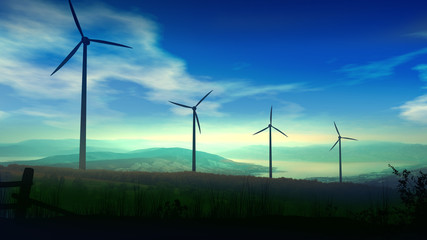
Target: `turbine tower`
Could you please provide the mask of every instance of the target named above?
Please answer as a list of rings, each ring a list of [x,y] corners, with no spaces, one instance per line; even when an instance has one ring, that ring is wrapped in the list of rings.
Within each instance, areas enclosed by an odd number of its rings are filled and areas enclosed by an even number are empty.
[[[335,147],[338,142],[339,144],[339,175],[340,183],[342,183],[342,164],[341,147],[341,139],[345,139],[357,141],[357,139],[346,137],[342,137],[340,134],[335,122],[334,121],[334,125],[338,135],[338,139],[335,143],[331,148],[329,151],[330,151]]]
[[[270,124],[265,128],[253,134],[254,135],[258,134],[258,133],[262,132],[268,128],[269,130],[269,178],[272,178],[272,141],[271,132],[271,128],[273,128],[285,136],[288,137],[287,135],[272,125],[272,107],[271,105],[270,116]]]
[[[76,52],[83,43],[83,53],[82,76],[82,84],[81,107],[81,111],[80,134],[80,141],[79,164],[79,169],[86,170],[86,108],[87,70],[87,47],[91,42],[95,42],[105,44],[128,48],[132,47],[112,42],[101,40],[94,39],[90,39],[84,35],[76,15],[72,4],[70,0],[69,1],[70,8],[76,25],[81,36],[81,40],[69,54],[61,63],[52,73],[51,76],[57,72]]]
[[[212,90],[206,94],[196,105],[192,107],[178,103],[170,101],[169,102],[176,105],[186,108],[188,108],[192,109],[193,113],[193,136],[192,155],[192,171],[195,172],[196,170],[196,141],[195,126],[196,120],[199,130],[200,134],[201,132],[201,130],[198,117],[196,112],[197,106],[214,90]]]

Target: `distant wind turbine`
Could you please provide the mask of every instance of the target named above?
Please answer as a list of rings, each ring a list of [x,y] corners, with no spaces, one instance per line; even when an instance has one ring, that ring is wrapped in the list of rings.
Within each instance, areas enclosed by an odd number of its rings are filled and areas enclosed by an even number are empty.
[[[345,139],[358,141],[357,140],[357,139],[347,137],[343,137],[341,136],[337,127],[334,121],[334,125],[336,130],[338,134],[338,139],[335,143],[331,148],[329,151],[330,151],[335,147],[338,142],[339,144],[339,175],[340,183],[342,183],[342,164],[341,147],[341,139]]]
[[[272,107],[271,105],[270,116],[270,124],[265,128],[253,134],[254,135],[258,134],[258,133],[262,132],[268,128],[269,130],[269,177],[272,178],[272,141],[271,132],[271,128],[273,128],[285,136],[288,137],[287,135],[272,125]]]
[[[195,124],[196,120],[199,130],[200,134],[201,132],[201,130],[198,117],[196,112],[197,106],[214,90],[212,90],[206,94],[196,105],[192,107],[178,103],[170,101],[169,102],[176,105],[183,107],[192,109],[193,111],[193,139],[192,158],[192,171],[196,172],[196,143]]]
[[[124,45],[112,42],[101,40],[94,39],[90,39],[84,35],[76,15],[72,4],[70,0],[69,1],[70,8],[76,25],[81,36],[81,41],[77,45],[61,63],[52,73],[51,76],[57,72],[62,66],[66,64],[69,59],[74,55],[79,48],[82,43],[83,45],[82,83],[81,111],[80,136],[80,142],[79,165],[79,169],[86,170],[86,105],[87,73],[87,46],[92,42],[94,42],[122,47],[131,48],[131,47]]]

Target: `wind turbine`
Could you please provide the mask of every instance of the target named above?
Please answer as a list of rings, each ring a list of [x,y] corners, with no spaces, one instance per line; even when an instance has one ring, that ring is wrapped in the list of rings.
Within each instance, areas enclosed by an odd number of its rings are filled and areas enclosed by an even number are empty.
[[[262,132],[268,128],[269,130],[269,177],[272,178],[272,141],[271,132],[271,128],[273,128],[285,136],[288,137],[287,135],[272,125],[272,107],[271,105],[270,116],[270,124],[265,128],[253,134],[254,135],[258,134],[258,133]]]
[[[335,147],[338,142],[339,144],[339,175],[340,183],[342,183],[342,167],[341,146],[341,139],[345,139],[357,141],[357,139],[346,137],[342,137],[340,134],[335,122],[334,121],[334,125],[336,130],[338,134],[338,139],[335,143],[331,148],[329,151],[330,151]]]
[[[193,110],[193,139],[192,158],[192,171],[196,172],[196,143],[195,124],[196,120],[199,130],[200,134],[201,132],[201,130],[198,117],[196,112],[197,106],[214,90],[212,90],[206,94],[196,105],[192,107],[178,103],[170,101],[169,102],[176,105],[186,108],[189,108]]]
[[[80,135],[80,142],[79,165],[79,169],[86,170],[86,108],[87,70],[87,47],[91,42],[95,42],[110,45],[118,46],[128,48],[132,47],[112,42],[101,40],[94,39],[90,39],[84,35],[75,12],[72,4],[70,0],[69,1],[70,8],[76,25],[81,36],[81,40],[69,54],[61,63],[52,73],[51,76],[57,72],[62,66],[66,64],[69,59],[73,56],[83,43],[83,49],[82,82],[81,110]]]

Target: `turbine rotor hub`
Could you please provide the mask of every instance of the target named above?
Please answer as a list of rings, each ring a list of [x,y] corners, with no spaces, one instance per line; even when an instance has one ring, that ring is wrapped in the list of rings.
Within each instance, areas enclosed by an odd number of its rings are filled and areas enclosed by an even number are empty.
[[[192,108],[195,112],[197,108],[198,107],[194,106]]]
[[[82,40],[83,44],[88,45],[90,45],[90,41],[89,38],[85,37],[82,37]]]

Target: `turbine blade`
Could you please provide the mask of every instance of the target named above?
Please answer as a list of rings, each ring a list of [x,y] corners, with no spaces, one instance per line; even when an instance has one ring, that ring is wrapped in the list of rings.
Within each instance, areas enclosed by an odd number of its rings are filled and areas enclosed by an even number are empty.
[[[72,4],[71,1],[72,0],[69,0],[69,3],[72,14],[76,25],[82,37],[84,37],[84,34],[83,33],[77,17]]]
[[[287,137],[289,137],[287,135],[278,129],[276,127],[272,126],[273,128],[281,133]]]
[[[102,40],[94,39],[88,39],[91,41],[100,43],[105,44],[117,46],[128,48],[132,48],[132,47],[121,44],[116,43]]]
[[[192,107],[185,105],[170,101],[169,100],[170,103],[183,107],[188,108],[192,108]]]
[[[265,128],[253,134],[254,135],[255,135],[267,129],[268,127]]]
[[[331,148],[329,151],[331,151],[336,145],[339,141],[339,138]]]
[[[343,139],[353,140],[358,141],[357,139],[345,137],[340,137]]]
[[[270,124],[272,124],[272,107],[271,105],[270,116]]]
[[[339,136],[341,136],[335,123],[334,121],[334,125]]]
[[[197,107],[210,93],[214,90],[212,90],[206,94],[195,106]]]
[[[82,43],[82,41],[80,41],[77,45],[69,54],[61,63],[52,73],[51,76],[61,68],[62,68],[62,67],[75,53],[78,49]]]
[[[199,133],[201,134],[201,130],[199,122],[198,116],[195,110],[194,111],[194,112],[197,123],[199,129]]]

